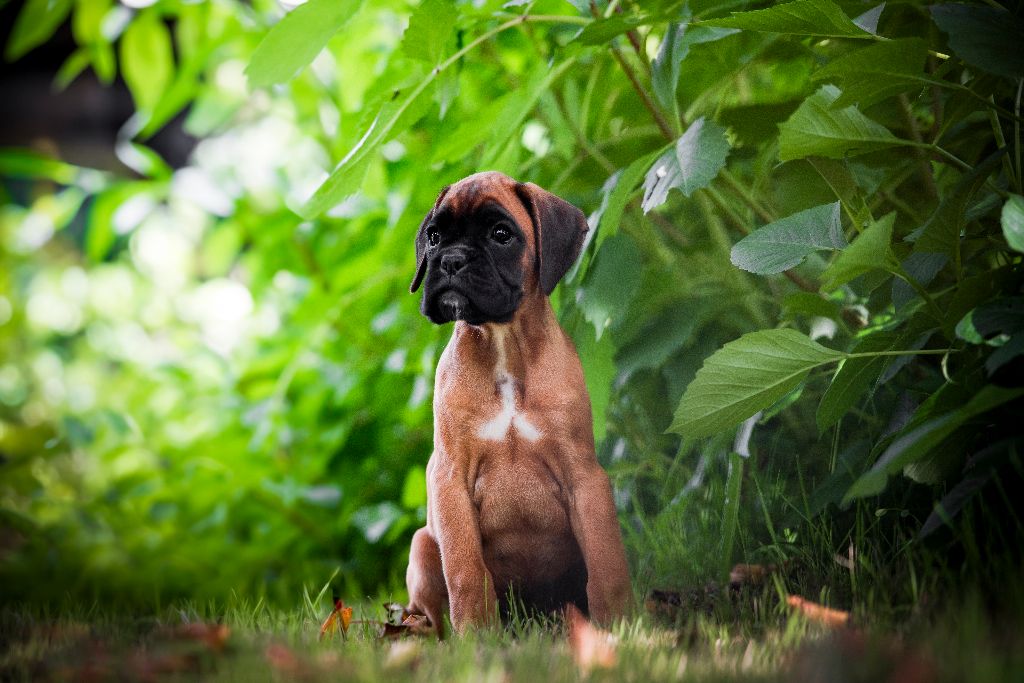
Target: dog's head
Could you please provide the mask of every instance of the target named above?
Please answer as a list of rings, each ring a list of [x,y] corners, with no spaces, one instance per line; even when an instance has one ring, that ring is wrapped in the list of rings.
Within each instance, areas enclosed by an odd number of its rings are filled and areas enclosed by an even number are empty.
[[[423,284],[425,288],[420,310],[435,324],[463,319],[473,325],[510,321],[525,296],[548,296],[579,255],[588,227],[583,213],[573,205],[531,183],[519,183],[501,173],[487,172],[472,175],[442,190],[433,207],[423,220],[416,237],[417,270],[410,289],[413,293]]]

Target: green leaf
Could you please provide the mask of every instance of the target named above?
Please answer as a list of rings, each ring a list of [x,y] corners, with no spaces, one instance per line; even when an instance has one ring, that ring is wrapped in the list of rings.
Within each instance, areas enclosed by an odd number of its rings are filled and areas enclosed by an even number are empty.
[[[758,229],[738,242],[731,250],[731,262],[736,266],[747,271],[759,274],[770,274],[783,272],[799,264],[810,254],[820,249],[839,250],[847,245],[843,232],[840,217],[840,205],[838,201],[805,210],[773,222]]]
[[[599,340],[592,334],[589,325],[582,324],[578,326],[579,332],[574,337],[590,399],[593,419],[593,429],[595,442],[599,443],[605,438],[607,427],[606,414],[611,395],[612,386],[617,370],[614,360],[615,348],[609,335],[605,335]]]
[[[634,16],[614,15],[610,17],[596,19],[587,24],[573,40],[583,45],[604,45],[616,37],[633,29],[650,20],[640,16]]]
[[[915,242],[913,251],[943,254],[953,259],[958,259],[960,237],[965,225],[967,206],[992,172],[998,169],[1006,150],[1004,147],[990,155],[976,167],[963,176],[943,198],[941,202],[923,226],[906,238]]]
[[[308,0],[285,15],[267,34],[257,47],[245,71],[251,88],[265,87],[289,80],[314,59],[330,40],[361,8],[363,0]]]
[[[446,44],[454,31],[459,14],[452,0],[425,0],[410,17],[408,26],[402,38],[401,49],[406,55],[414,59],[425,61],[432,65],[437,64],[443,55]]]
[[[677,110],[676,91],[682,61],[688,56],[691,45],[713,42],[739,32],[739,29],[718,28],[700,25],[690,27],[691,14],[685,4],[680,20],[669,24],[659,47],[658,53],[652,62],[652,85],[659,103],[672,113]]]
[[[842,93],[830,106],[840,109],[856,104],[863,108],[912,88],[921,88],[925,84],[922,79],[927,52],[927,45],[922,39],[910,38],[877,43],[839,57],[813,74],[813,80],[832,83],[841,88]]]
[[[1024,74],[1024,52],[1020,49],[1024,41],[1024,28],[1018,18],[1005,9],[955,3],[930,6],[933,21],[949,36],[949,45],[953,52],[969,64],[993,74],[1018,79]]]
[[[401,133],[421,118],[431,106],[430,89],[434,79],[427,79],[412,87],[395,90],[391,99],[385,102],[363,136],[335,168],[304,205],[295,211],[302,217],[309,220],[317,217],[360,189],[374,154],[381,145]]]
[[[640,282],[636,275],[641,269],[642,260],[640,251],[632,239],[623,233],[607,240],[604,246],[598,254],[582,288],[578,304],[586,319],[594,325],[596,338],[600,339],[604,331],[614,319],[619,318],[631,301],[639,286]]]
[[[736,533],[738,526],[742,483],[745,457],[733,451],[728,457],[729,462],[726,486],[726,493],[723,505],[722,517],[723,521],[722,536],[722,544],[720,552],[720,573],[723,577],[728,575],[731,567]]]
[[[835,86],[827,85],[821,88],[798,108],[788,120],[779,125],[780,131],[779,143],[781,160],[786,161],[814,155],[837,159],[862,154],[903,144],[901,140],[892,135],[888,129],[863,115],[857,108],[852,106],[841,109],[833,109],[832,105],[840,97],[840,91]]]
[[[799,332],[788,329],[775,329],[749,333],[726,345],[708,358],[686,390],[677,408],[673,422],[668,430],[692,438],[706,437],[732,427],[759,411],[769,407],[802,383],[812,369],[843,358],[844,354],[820,345]]]
[[[944,440],[970,419],[1024,395],[1023,388],[1009,389],[987,384],[962,407],[918,424],[895,439],[883,453],[873,467],[856,481],[844,497],[844,504],[855,499],[878,494],[884,490],[889,476],[898,472],[908,465],[929,457]]]
[[[1009,246],[1016,251],[1024,253],[1024,197],[1012,193],[1004,204],[1001,215],[1001,223],[1004,236]]]
[[[891,251],[891,239],[896,213],[892,212],[873,223],[867,228],[846,248],[838,256],[822,274],[823,287],[827,290],[832,290],[860,275],[878,269],[890,271],[897,269],[899,265]]]
[[[427,500],[427,493],[425,468],[418,465],[414,465],[407,471],[402,490],[401,499],[402,505],[406,508],[411,509],[415,509],[426,504]]]
[[[844,360],[825,392],[818,407],[816,417],[819,433],[822,433],[842,418],[846,412],[866,396],[890,358],[886,356],[852,357]],[[879,332],[863,338],[854,347],[850,353],[857,354],[891,350],[899,338],[897,334],[889,332]]]
[[[9,61],[14,61],[47,40],[64,21],[72,6],[74,0],[27,0],[15,22],[5,49],[5,58]]]
[[[677,187],[687,197],[697,190],[708,185],[724,166],[729,152],[729,144],[725,136],[725,130],[716,124],[701,117],[692,123],[687,130],[676,142],[674,146],[655,161],[645,176],[642,209],[646,213],[664,203],[670,190]]]
[[[122,74],[131,92],[137,108],[151,113],[163,95],[173,76],[174,66],[171,38],[168,30],[156,10],[146,10],[139,14],[125,30],[120,46],[120,59]]]
[[[605,183],[602,188],[602,206],[596,216],[592,216],[591,232],[594,233],[595,252],[604,241],[618,232],[622,214],[634,191],[655,159],[663,153],[660,149],[634,160],[629,166],[614,173]]]
[[[840,37],[867,38],[871,35],[853,22],[839,6],[829,0],[797,0],[793,2],[779,4],[766,9],[734,13],[728,18],[705,21],[703,25],[716,27],[735,28],[756,31],[824,37]]]
[[[834,301],[827,299],[816,293],[801,291],[789,293],[783,300],[782,305],[785,318],[791,320],[798,316],[813,317],[824,317],[836,320],[840,317],[840,306]]]

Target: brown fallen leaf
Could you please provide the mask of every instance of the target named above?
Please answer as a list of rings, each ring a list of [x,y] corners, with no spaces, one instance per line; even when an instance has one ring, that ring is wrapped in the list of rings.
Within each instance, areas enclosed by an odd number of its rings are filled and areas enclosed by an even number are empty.
[[[174,636],[179,639],[195,641],[203,644],[213,652],[218,654],[224,651],[231,632],[229,627],[224,624],[210,624],[198,622],[184,625],[174,630]]]
[[[848,625],[850,618],[850,612],[829,608],[796,595],[788,595],[787,604],[801,612],[809,620],[833,628],[838,628]]]
[[[429,619],[425,615],[413,614],[407,614],[399,625],[389,622],[383,622],[381,631],[379,637],[382,639],[396,639],[405,636],[430,636],[437,635]]]
[[[353,611],[351,607],[347,607],[341,599],[334,595],[334,607],[332,611],[321,626],[319,638],[322,640],[325,634],[329,633],[332,635],[340,629],[343,637],[346,637],[348,629],[352,621],[352,615]]]
[[[265,648],[264,655],[267,661],[275,672],[289,678],[301,677],[307,673],[307,668],[303,661],[286,645],[279,643],[271,643]]]
[[[577,666],[584,675],[588,674],[593,668],[612,668],[617,662],[617,643],[614,637],[609,632],[599,629],[592,625],[576,606],[570,603],[565,607],[565,618],[568,628],[568,640],[572,654]]]

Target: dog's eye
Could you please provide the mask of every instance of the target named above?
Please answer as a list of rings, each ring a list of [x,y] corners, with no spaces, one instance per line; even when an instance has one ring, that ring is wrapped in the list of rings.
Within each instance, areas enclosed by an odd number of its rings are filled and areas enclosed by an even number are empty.
[[[437,246],[440,242],[440,236],[439,232],[435,229],[430,229],[427,234],[427,238],[429,246],[433,247]]]
[[[503,245],[507,244],[511,241],[513,236],[510,230],[500,225],[493,228],[491,234],[491,238],[498,243]]]

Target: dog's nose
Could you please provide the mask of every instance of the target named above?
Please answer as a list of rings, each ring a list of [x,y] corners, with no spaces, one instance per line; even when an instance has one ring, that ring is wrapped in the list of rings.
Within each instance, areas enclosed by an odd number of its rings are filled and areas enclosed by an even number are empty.
[[[440,261],[441,270],[450,277],[454,275],[466,265],[466,259],[463,254],[455,252],[456,253],[447,253],[442,255]]]

